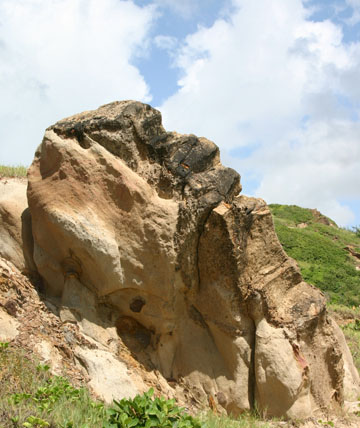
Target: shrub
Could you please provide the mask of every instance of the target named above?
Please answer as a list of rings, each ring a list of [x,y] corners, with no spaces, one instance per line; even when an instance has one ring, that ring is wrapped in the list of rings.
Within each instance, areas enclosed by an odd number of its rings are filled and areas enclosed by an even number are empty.
[[[174,400],[168,400],[162,397],[153,397],[154,390],[151,388],[148,392],[143,394],[142,396],[138,395],[133,399],[123,399],[119,401],[114,400],[115,406],[108,410],[108,421],[104,424],[104,428],[125,428],[140,427],[149,428],[153,427],[166,428],[201,428],[199,421],[186,413],[184,409],[177,407]]]

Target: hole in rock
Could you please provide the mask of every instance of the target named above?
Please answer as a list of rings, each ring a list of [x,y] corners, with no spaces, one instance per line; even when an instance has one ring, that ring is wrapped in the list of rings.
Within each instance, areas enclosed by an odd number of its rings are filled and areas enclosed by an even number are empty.
[[[71,250],[70,251],[70,257],[65,258],[62,262],[61,264],[63,273],[65,278],[74,277],[78,279],[81,277],[82,273],[81,263],[79,259],[75,256]]]
[[[146,302],[142,297],[138,296],[131,301],[130,306],[131,311],[137,313],[141,312],[142,309]]]

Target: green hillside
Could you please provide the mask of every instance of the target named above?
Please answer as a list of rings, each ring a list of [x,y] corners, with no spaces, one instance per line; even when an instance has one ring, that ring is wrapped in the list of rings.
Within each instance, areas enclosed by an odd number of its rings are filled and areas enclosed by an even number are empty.
[[[287,254],[298,262],[303,276],[306,281],[318,287],[325,293],[332,304],[340,304],[348,306],[360,306],[360,235],[338,227],[334,222],[315,210],[308,209],[292,206],[274,204],[269,206],[273,215],[276,232],[283,247]]]

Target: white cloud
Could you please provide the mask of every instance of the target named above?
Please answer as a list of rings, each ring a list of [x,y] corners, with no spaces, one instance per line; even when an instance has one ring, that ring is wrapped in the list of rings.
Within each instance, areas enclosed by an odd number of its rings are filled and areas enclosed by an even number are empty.
[[[155,0],[154,3],[162,9],[167,8],[186,19],[190,18],[193,14],[199,10],[199,0],[196,1],[192,0]]]
[[[55,121],[80,111],[95,108],[102,104],[118,99],[137,99],[150,102],[151,97],[145,80],[131,63],[134,55],[140,55],[146,51],[148,34],[155,12],[155,7],[138,7],[130,1],[105,0],[0,0],[0,91],[1,95],[0,118],[0,155],[1,163],[30,162],[36,147],[41,141],[44,129]]]
[[[227,161],[231,149],[242,147],[254,152],[244,160],[232,158],[230,164],[244,174],[255,174],[260,183],[256,193],[270,202],[294,203],[319,209],[341,224],[354,220],[350,209],[340,205],[339,200],[347,196],[360,199],[359,128],[358,114],[353,105],[358,99],[358,91],[351,87],[360,77],[359,44],[343,45],[341,28],[329,21],[309,22],[309,12],[300,0],[260,0],[254,1],[234,0],[235,12],[226,20],[218,20],[209,28],[201,28],[187,38],[178,55],[176,64],[183,72],[179,90],[161,106],[166,127],[181,132],[190,132],[210,138],[220,146]]]
[[[157,35],[156,37],[155,35],[154,41],[155,45],[159,48],[168,51],[170,55],[171,55],[174,50],[174,49],[178,47],[178,39],[172,36],[161,35]]]
[[[345,0],[346,5],[352,8],[352,13],[351,17],[346,20],[347,24],[350,25],[355,25],[360,22],[360,0]]]
[[[337,199],[354,199],[359,197],[360,145],[358,144],[360,132],[360,123],[350,123],[346,120],[323,121],[317,120],[308,124],[307,129],[300,129],[271,147],[267,146],[255,153],[246,166],[246,161],[242,162],[244,168],[249,168],[265,175],[256,193],[259,197],[264,195],[272,202],[293,204],[315,208],[319,208],[341,224],[346,224],[354,221],[354,215],[349,208],[340,204]]]

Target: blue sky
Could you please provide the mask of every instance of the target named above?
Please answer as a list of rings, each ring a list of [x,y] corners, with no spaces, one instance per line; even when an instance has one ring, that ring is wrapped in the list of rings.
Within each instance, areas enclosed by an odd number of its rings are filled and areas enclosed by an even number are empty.
[[[63,117],[119,99],[136,99],[150,104],[162,111],[165,128],[205,136],[219,145],[223,163],[236,169],[242,175],[243,193],[264,198],[269,203],[288,203],[318,209],[341,225],[360,225],[360,0],[118,0],[0,0],[0,91],[2,98],[0,109],[0,163],[29,165],[46,127]]]

